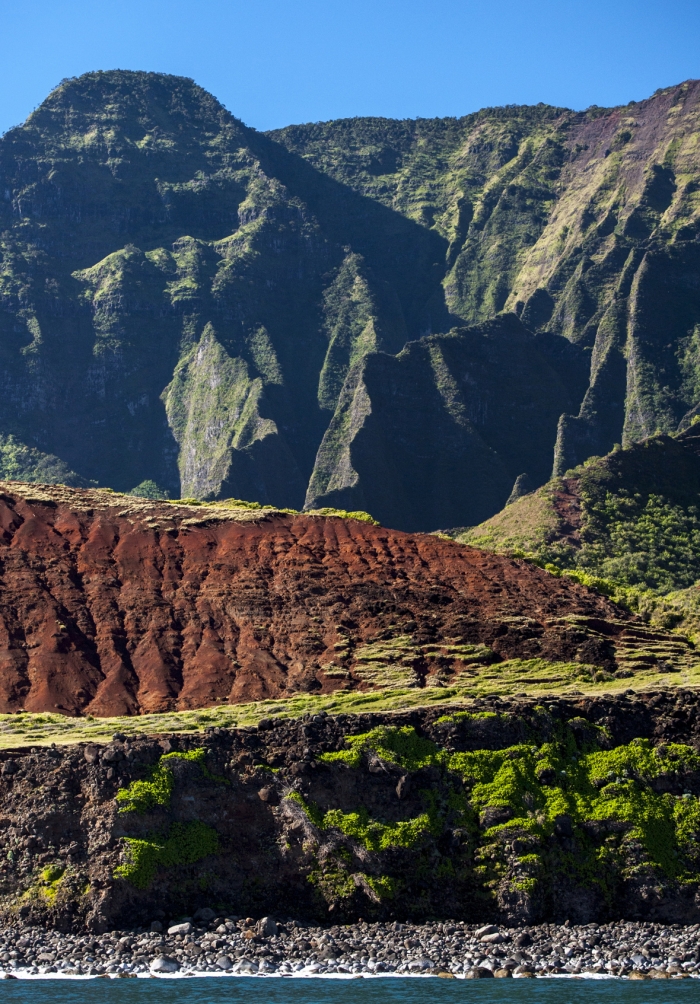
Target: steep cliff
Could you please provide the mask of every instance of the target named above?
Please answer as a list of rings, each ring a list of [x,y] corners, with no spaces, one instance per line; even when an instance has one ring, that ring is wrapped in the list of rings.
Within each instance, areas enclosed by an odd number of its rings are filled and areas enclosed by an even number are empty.
[[[159,493],[204,499],[232,496],[296,508],[328,505],[375,509],[383,522],[411,530],[478,523],[503,505],[523,473],[535,487],[590,455],[671,430],[698,404],[698,117],[699,83],[690,81],[623,108],[578,113],[546,106],[489,109],[463,118],[408,122],[362,119],[294,127],[265,135],[246,127],[190,80],[158,74],[113,71],[64,81],[23,124],[0,137],[0,354],[0,476],[129,490],[149,480]],[[515,317],[491,321],[503,309]]]
[[[616,697],[475,702],[460,711],[435,709],[400,715],[320,716],[288,721],[264,719],[254,728],[152,738],[116,736],[111,743],[4,751],[0,755],[0,912],[5,921],[105,930],[191,915],[203,907],[222,913],[287,916],[337,922],[352,918],[501,920],[507,923],[551,920],[584,923],[615,918],[698,923],[700,767],[697,692],[680,691]]]
[[[474,325],[502,310],[514,310],[530,329],[565,336],[588,360],[586,386],[579,402],[561,416],[553,468],[557,475],[593,454],[607,453],[615,443],[631,444],[657,432],[672,433],[697,400],[697,344],[700,321],[699,267],[700,173],[696,141],[700,124],[700,81],[663,89],[648,100],[613,109],[592,108],[581,113],[545,106],[489,109],[458,119],[402,121],[358,119],[291,127],[269,134],[324,172],[439,234],[447,244],[443,285],[450,314]],[[522,472],[541,484],[537,472],[524,463]]]

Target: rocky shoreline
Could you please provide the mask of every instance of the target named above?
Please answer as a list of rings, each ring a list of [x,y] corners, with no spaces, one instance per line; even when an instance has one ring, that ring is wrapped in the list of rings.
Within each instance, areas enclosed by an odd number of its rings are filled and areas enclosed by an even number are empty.
[[[99,935],[68,934],[36,927],[6,928],[0,932],[0,968],[5,978],[28,976],[113,977],[160,975],[224,975],[309,976],[429,975],[459,978],[574,976],[674,979],[700,976],[699,925],[688,926],[622,922],[609,924],[524,926],[515,928],[447,922],[369,924],[365,922],[342,926],[318,927],[294,920],[279,922],[270,917],[259,919],[222,916],[205,907],[192,919],[181,919],[164,930],[160,920],[143,929],[119,930]]]

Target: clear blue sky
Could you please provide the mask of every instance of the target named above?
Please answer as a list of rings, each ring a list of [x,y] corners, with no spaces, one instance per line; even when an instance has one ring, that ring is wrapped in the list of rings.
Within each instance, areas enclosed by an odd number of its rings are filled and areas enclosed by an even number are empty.
[[[161,71],[189,76],[216,95],[237,117],[262,130],[292,123],[360,115],[400,117],[460,115],[488,105],[544,102],[581,109],[592,104],[611,105],[649,96],[655,89],[700,75],[700,0],[404,0],[0,0],[0,132],[22,121],[61,79],[95,69],[123,68]]]

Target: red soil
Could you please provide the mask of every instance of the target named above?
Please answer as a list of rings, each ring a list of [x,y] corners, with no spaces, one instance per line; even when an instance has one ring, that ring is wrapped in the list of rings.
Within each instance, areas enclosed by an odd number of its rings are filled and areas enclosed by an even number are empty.
[[[607,600],[567,580],[554,578],[538,568],[431,536],[389,530],[358,521],[316,516],[233,512],[133,499],[102,492],[1,482],[0,493],[0,709],[115,715],[204,707],[224,700],[239,701],[280,696],[298,690],[328,690],[353,684],[353,651],[365,642],[410,634],[418,644],[486,643],[503,657],[578,658],[587,662],[614,659],[611,621],[625,616]],[[564,629],[556,620],[573,613],[588,616],[609,639]],[[348,682],[326,676],[322,667],[334,662],[349,671]],[[415,667],[418,678],[434,668],[429,661]]]

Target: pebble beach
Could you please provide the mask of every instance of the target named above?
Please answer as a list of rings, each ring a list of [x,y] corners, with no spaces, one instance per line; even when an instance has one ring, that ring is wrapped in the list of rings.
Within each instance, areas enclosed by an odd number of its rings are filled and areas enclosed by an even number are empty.
[[[70,934],[36,928],[5,928],[0,935],[0,970],[5,978],[49,976],[80,977],[115,977],[211,975],[310,976],[440,976],[444,978],[529,978],[546,976],[617,977],[632,979],[680,979],[700,976],[700,925],[687,926],[621,922],[598,925],[542,925],[512,928],[451,922],[355,924],[324,927],[311,926],[299,921],[219,916],[205,908],[197,915],[166,926],[155,920],[149,928],[100,934]]]

